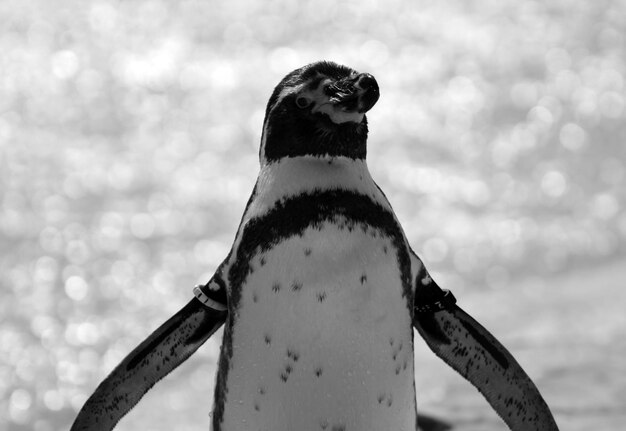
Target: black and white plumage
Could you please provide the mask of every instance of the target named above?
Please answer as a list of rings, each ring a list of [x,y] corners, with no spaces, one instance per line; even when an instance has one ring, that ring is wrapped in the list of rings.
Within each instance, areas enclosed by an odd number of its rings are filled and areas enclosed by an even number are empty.
[[[377,102],[380,93],[374,77],[330,62],[318,62],[296,70],[285,77],[274,90],[267,107],[260,151],[261,169],[230,253],[207,284],[195,289],[196,297],[132,352],[95,391],[78,416],[71,430],[110,430],[152,385],[180,364],[225,323],[224,337],[218,368],[212,424],[213,431],[267,430],[272,431],[357,431],[417,428],[413,354],[413,326],[436,354],[478,388],[512,430],[558,430],[553,418],[538,390],[507,350],[486,330],[455,305],[453,296],[436,285],[411,247],[387,199],[371,177],[366,164],[367,112]]]

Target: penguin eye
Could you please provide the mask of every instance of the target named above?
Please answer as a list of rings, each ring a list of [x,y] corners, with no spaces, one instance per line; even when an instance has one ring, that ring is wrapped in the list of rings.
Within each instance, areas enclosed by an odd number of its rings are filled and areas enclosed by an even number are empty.
[[[295,101],[296,105],[300,108],[304,108],[308,107],[311,103],[312,101],[309,99],[303,96],[298,96]]]

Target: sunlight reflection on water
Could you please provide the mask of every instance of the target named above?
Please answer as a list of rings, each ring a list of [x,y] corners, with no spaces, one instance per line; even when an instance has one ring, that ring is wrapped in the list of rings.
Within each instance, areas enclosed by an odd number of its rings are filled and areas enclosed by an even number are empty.
[[[188,298],[193,284],[206,280],[227,253],[257,172],[257,148],[266,100],[276,82],[292,68],[326,57],[373,73],[380,82],[382,98],[370,116],[369,166],[394,206],[414,247],[448,288],[483,285],[497,290],[530,272],[540,277],[624,256],[626,240],[625,179],[624,19],[626,4],[561,1],[548,5],[535,1],[417,3],[390,1],[305,3],[232,1],[219,5],[196,2],[62,2],[34,0],[0,7],[0,167],[0,270],[2,326],[0,333],[0,429],[63,430],[96,382],[141,339]],[[187,393],[169,394],[172,408],[185,410]]]

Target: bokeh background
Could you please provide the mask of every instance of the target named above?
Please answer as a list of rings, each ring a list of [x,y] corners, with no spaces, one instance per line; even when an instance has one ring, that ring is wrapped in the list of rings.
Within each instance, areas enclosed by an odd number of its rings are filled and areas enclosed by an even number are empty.
[[[94,386],[137,344],[190,299],[192,285],[207,280],[228,251],[257,172],[257,153],[265,104],[276,82],[291,69],[326,58],[375,74],[383,96],[370,114],[369,164],[372,174],[391,200],[413,246],[442,286],[453,289],[461,305],[494,332],[511,350],[539,385],[563,430],[617,430],[626,422],[626,90],[626,2],[622,0],[358,1],[170,1],[0,0],[0,430],[65,431]],[[220,335],[151,392],[119,425],[120,430],[207,430]],[[419,410],[446,419],[459,430],[505,430],[504,426],[476,391],[431,354],[417,338],[416,368]]]

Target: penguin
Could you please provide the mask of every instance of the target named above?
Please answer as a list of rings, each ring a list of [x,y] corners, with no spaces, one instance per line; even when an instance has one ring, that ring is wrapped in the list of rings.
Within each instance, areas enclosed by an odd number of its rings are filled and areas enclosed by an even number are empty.
[[[219,359],[210,428],[214,431],[366,431],[418,429],[414,372],[414,327],[432,351],[479,390],[512,431],[558,430],[555,420],[535,385],[506,348],[458,305],[453,293],[438,286],[410,245],[388,199],[370,175],[366,161],[368,128],[366,114],[379,100],[380,89],[373,75],[323,60],[292,71],[276,86],[267,104],[260,148],[260,171],[230,251],[207,284],[194,287],[192,300],[132,351],[97,388],[79,412],[71,431],[111,430],[154,384],[186,360],[220,327],[225,324]]]

